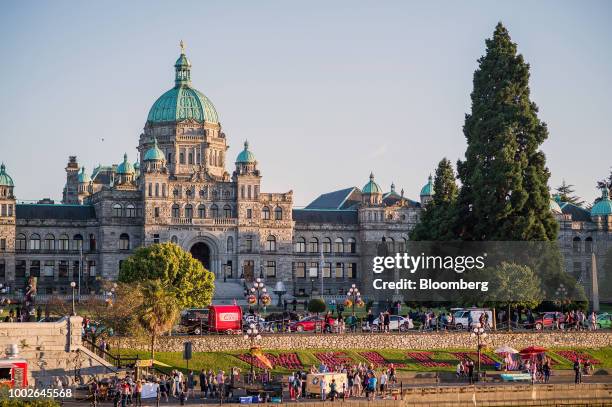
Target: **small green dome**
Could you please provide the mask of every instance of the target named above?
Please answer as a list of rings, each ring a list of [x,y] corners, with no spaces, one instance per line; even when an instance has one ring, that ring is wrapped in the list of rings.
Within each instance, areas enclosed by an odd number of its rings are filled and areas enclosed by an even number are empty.
[[[374,181],[374,175],[372,172],[370,175],[370,181],[363,187],[362,192],[364,194],[382,194],[382,190],[378,184]]]
[[[151,123],[176,122],[187,120],[193,120],[200,122],[219,123],[218,115],[214,106],[210,100],[202,93],[192,87],[190,78],[191,64],[184,53],[183,46],[182,51],[180,56],[175,63],[175,87],[166,92],[154,103],[149,112],[147,121]]]
[[[145,154],[144,159],[145,161],[149,161],[160,160],[160,161],[165,160],[165,156],[163,151],[158,147],[157,138],[154,138],[154,146],[148,149]]]
[[[239,153],[236,159],[236,163],[252,163],[256,162],[255,156],[254,155],[249,149],[249,145],[248,141],[244,141],[244,150]]]
[[[612,215],[612,202],[609,197],[609,191],[607,187],[603,187],[602,190],[602,196],[600,200],[592,207],[591,212],[591,217]]]
[[[423,186],[420,192],[420,196],[432,196],[433,194],[433,180],[431,175],[429,175],[427,184]]]
[[[14,183],[11,177],[11,176],[6,173],[6,168],[3,162],[0,166],[0,186],[5,186],[14,187]]]
[[[135,172],[133,165],[128,161],[127,154],[124,154],[124,161],[120,164],[118,165],[117,170],[117,174],[134,174]]]
[[[562,212],[562,210],[559,204],[556,199],[552,198],[551,198],[549,202],[549,207],[552,213],[553,212],[555,214],[561,214]]]
[[[78,182],[81,183],[87,183],[91,182],[91,177],[85,171],[85,167],[81,167],[81,171],[78,176]]]

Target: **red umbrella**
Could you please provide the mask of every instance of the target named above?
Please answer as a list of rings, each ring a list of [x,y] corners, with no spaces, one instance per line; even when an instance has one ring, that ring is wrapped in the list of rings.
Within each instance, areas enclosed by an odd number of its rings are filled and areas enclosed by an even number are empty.
[[[520,351],[520,354],[525,355],[538,354],[543,353],[547,351],[547,349],[542,347],[536,346],[531,346],[526,348],[525,348]]]

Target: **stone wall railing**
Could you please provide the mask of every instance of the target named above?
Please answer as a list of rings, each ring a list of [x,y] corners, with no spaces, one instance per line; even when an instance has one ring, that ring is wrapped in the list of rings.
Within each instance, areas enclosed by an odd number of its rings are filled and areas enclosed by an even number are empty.
[[[358,349],[451,349],[456,348],[471,349],[476,347],[476,340],[467,332],[414,333],[404,334],[383,334],[379,333],[355,334],[288,334],[264,335],[258,343],[262,348],[272,350],[323,349],[345,350]],[[558,348],[600,348],[612,345],[612,332],[543,332],[515,333],[499,332],[489,333],[486,339],[486,347],[493,348],[506,345],[519,349],[533,345]],[[191,341],[195,352],[214,352],[246,350],[251,344],[240,335],[203,336],[165,336],[158,339],[156,345],[156,351],[169,351],[182,352],[184,341]],[[149,342],[145,339],[119,338],[114,338],[110,344],[116,348],[118,344],[122,348],[149,349]]]

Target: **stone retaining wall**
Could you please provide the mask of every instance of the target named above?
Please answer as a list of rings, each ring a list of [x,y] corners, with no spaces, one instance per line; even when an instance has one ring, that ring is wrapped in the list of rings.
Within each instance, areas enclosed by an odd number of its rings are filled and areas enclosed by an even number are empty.
[[[339,350],[362,349],[428,349],[475,348],[476,340],[467,332],[414,333],[404,334],[381,334],[377,333],[357,334],[286,334],[264,335],[258,343],[262,348],[272,350],[329,349]],[[533,345],[548,347],[571,347],[596,348],[612,346],[612,332],[588,332],[547,332],[509,333],[505,332],[489,333],[486,339],[486,347],[493,348],[506,345],[519,349]],[[159,338],[156,344],[156,351],[169,351],[182,352],[184,341],[191,341],[195,352],[211,352],[245,350],[249,348],[250,342],[239,335],[206,336],[166,336]],[[120,348],[149,349],[148,340],[137,340],[129,338],[121,338]],[[116,348],[119,343],[116,337],[110,344]]]

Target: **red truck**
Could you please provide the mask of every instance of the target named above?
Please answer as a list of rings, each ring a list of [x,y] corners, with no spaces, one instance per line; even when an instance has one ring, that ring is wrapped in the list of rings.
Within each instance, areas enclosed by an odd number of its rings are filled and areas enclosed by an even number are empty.
[[[209,305],[208,322],[208,328],[209,332],[213,332],[231,334],[238,334],[242,333],[242,310],[240,306],[234,305]]]

